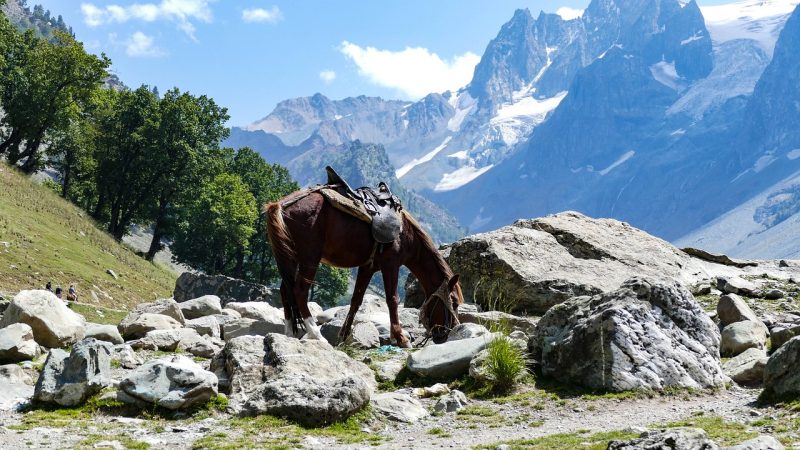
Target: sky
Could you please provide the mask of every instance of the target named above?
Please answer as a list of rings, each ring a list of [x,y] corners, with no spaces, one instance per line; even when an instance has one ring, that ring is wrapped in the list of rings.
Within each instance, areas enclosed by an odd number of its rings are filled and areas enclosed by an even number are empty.
[[[129,87],[145,84],[158,87],[161,92],[173,87],[199,95],[208,95],[229,109],[231,126],[246,125],[267,115],[280,100],[321,93],[333,99],[362,95],[414,101],[428,93],[456,89],[468,83],[475,65],[489,42],[518,8],[528,8],[535,16],[540,11],[559,12],[568,17],[584,9],[590,0],[346,0],[296,0],[290,1],[228,0],[28,0],[29,5],[40,3],[55,15],[61,14],[90,52],[107,54],[113,62],[112,70]],[[700,5],[726,3],[722,0],[705,0]]]

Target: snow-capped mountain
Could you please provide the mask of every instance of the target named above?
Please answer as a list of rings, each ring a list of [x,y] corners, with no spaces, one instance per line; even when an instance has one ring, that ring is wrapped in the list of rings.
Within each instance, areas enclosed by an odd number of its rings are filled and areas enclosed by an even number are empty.
[[[786,21],[800,0],[753,0],[701,8],[693,1],[665,0],[593,0],[580,16],[567,18],[542,12],[535,18],[526,10],[517,10],[487,47],[468,86],[456,92],[434,93],[414,103],[363,97],[332,101],[320,95],[282,102],[270,115],[233,135],[250,142],[278,138],[287,148],[277,150],[287,163],[312,148],[309,142],[340,144],[356,139],[383,144],[401,182],[445,206],[472,232],[501,226],[515,220],[574,208],[590,215],[616,217],[671,240],[684,236],[773,187],[793,173],[798,130],[798,40],[793,35],[794,20]]]

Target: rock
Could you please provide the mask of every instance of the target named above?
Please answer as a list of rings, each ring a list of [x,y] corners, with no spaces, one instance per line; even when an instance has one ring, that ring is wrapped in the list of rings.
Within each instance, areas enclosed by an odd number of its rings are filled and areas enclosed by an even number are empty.
[[[684,450],[718,450],[719,448],[708,436],[704,430],[697,428],[670,428],[672,429],[648,431],[644,433],[638,438],[628,441],[611,441],[608,445],[607,450],[648,450],[661,449]]]
[[[720,323],[724,327],[733,323],[743,321],[761,322],[759,318],[745,302],[737,294],[729,294],[721,296],[717,306],[717,311]]]
[[[238,337],[248,335],[253,335],[264,336],[270,333],[284,333],[284,325],[282,320],[280,324],[273,322],[244,318],[232,320],[224,324],[222,332],[223,337],[226,341]]]
[[[785,297],[786,295],[782,290],[776,289],[769,289],[764,295],[765,299],[775,300],[780,299]]]
[[[475,323],[462,323],[455,326],[450,332],[446,341],[453,341],[484,336],[490,333],[488,329],[482,325]]]
[[[125,338],[128,339],[123,330],[127,328],[129,323],[136,321],[140,315],[147,314],[156,314],[170,317],[182,325],[185,323],[185,318],[180,308],[179,304],[172,299],[160,299],[154,302],[140,304],[123,319],[119,326],[120,330]]]
[[[419,401],[405,394],[395,392],[391,393],[381,393],[373,396],[369,402],[374,410],[392,420],[405,423],[413,423],[429,415],[428,412]]]
[[[737,261],[732,259],[726,255],[722,254],[714,254],[701,249],[692,248],[691,247],[681,249],[682,251],[696,258],[715,263],[739,268],[750,267],[757,267],[759,263],[751,261]]]
[[[225,367],[231,388],[230,407],[236,413],[242,415],[270,414],[287,417],[307,426],[316,426],[344,420],[367,404],[376,385],[373,372],[364,364],[353,360],[344,353],[334,349],[327,342],[312,340],[300,340],[273,333],[263,338],[260,346],[254,337],[241,337],[228,342],[221,355],[225,360],[223,364],[215,359],[214,368]]]
[[[284,316],[281,310],[263,302],[244,302],[240,303],[231,303],[225,308],[233,310],[238,312],[242,318],[265,321],[278,324],[283,325]]]
[[[181,355],[175,355],[148,362],[137,368],[120,382],[120,390],[134,398],[172,410],[185,409],[197,404],[201,404],[216,396],[218,392],[218,380],[214,374],[205,370],[191,359]]]
[[[464,312],[459,309],[459,318],[462,323],[476,323],[481,324],[492,330],[522,331],[527,334],[532,334],[535,329],[537,320],[518,316],[498,311],[476,312]]]
[[[685,288],[675,281],[656,282],[633,277],[615,291],[591,297],[577,297],[554,307],[539,321],[535,333],[529,341],[529,350],[533,359],[540,362],[542,373],[547,376],[557,377],[560,381],[594,389],[617,391],[644,389],[661,390],[667,387],[702,388],[722,387],[727,380],[719,364],[720,333],[717,327]]]
[[[389,359],[384,361],[376,361],[372,364],[376,367],[376,378],[380,381],[394,381],[405,366],[406,362],[406,355],[403,353],[396,358]]]
[[[221,328],[216,316],[205,316],[199,318],[188,320],[185,322],[186,327],[196,331],[201,335],[217,338],[221,338]]]
[[[690,287],[690,292],[695,296],[709,295],[712,291],[712,287],[710,283],[705,282],[701,282]]]
[[[344,324],[345,319],[341,318],[335,318],[325,323],[320,327],[320,331],[322,335],[330,345],[335,346],[339,344],[339,334]]]
[[[180,303],[179,306],[183,314],[186,319],[196,319],[202,317],[221,313],[222,309],[221,305],[220,298],[215,295],[206,295]]]
[[[237,311],[233,310],[229,308],[223,308],[223,309],[220,314],[226,316],[234,318],[242,318],[241,314]]]
[[[466,395],[462,392],[458,390],[454,390],[449,393],[439,398],[439,399],[434,406],[434,411],[441,413],[446,413],[455,412],[467,406],[468,402]]]
[[[113,349],[112,360],[118,360],[121,368],[128,369],[133,369],[141,365],[143,362],[130,345],[126,344],[119,345],[115,345]]]
[[[110,361],[111,359],[112,347],[110,343],[89,338],[76,343],[69,354],[59,349],[53,349],[48,356],[43,369],[36,384],[34,394],[34,400],[43,403],[53,403],[63,406],[77,406],[106,387],[112,385]]]
[[[39,355],[40,351],[39,346],[34,339],[33,329],[25,323],[15,323],[0,329],[0,363],[11,363],[34,359]]]
[[[492,337],[491,335],[479,337],[429,345],[416,352],[409,354],[407,362],[407,366],[410,371],[421,376],[437,379],[453,379],[468,372],[470,361],[473,356],[485,348]]]
[[[366,322],[356,322],[353,326],[351,332],[346,341],[347,344],[359,349],[371,349],[380,347],[380,336],[378,330],[373,323],[368,321]]]
[[[787,342],[771,355],[764,370],[764,390],[766,395],[772,395],[776,398],[788,398],[800,395],[800,337],[794,337]]]
[[[169,330],[182,328],[181,323],[171,317],[159,314],[145,313],[141,314],[137,314],[133,318],[130,314],[122,321],[118,328],[125,339],[138,339],[143,337],[149,332],[156,330]]]
[[[17,409],[26,403],[32,398],[34,391],[32,381],[23,368],[16,364],[0,365],[0,386],[3,386],[0,390],[0,411],[12,411]]]
[[[199,335],[196,330],[188,328],[170,330],[154,330],[149,332],[142,338],[138,340],[129,342],[133,348],[142,349],[166,351],[185,351],[195,356],[209,358],[222,349],[222,344],[217,344],[213,342],[213,338],[206,338]]]
[[[16,323],[25,323],[32,329],[35,341],[42,346],[50,348],[59,348],[71,345],[82,339],[85,333],[85,321],[83,317],[69,309],[65,303],[51,292],[44,290],[24,290],[17,294],[6,310],[0,322],[0,329]]]
[[[108,269],[107,268],[106,273],[116,280],[120,278],[119,277],[114,270],[110,269]]]
[[[750,348],[765,349],[768,336],[767,328],[760,322],[754,322],[748,321],[735,322],[727,326],[722,330],[721,339],[720,354],[724,356],[735,356]]]
[[[772,330],[770,334],[770,339],[772,350],[775,351],[787,342],[787,341],[796,336],[800,336],[800,324],[796,325],[792,325],[785,328],[781,327],[777,327]]]
[[[717,277],[717,288],[724,293],[745,295],[743,296],[753,297],[757,296],[758,288],[755,284],[739,277]]]
[[[673,278],[687,285],[709,278],[708,263],[695,259],[664,241],[654,237],[625,223],[610,219],[592,219],[575,212],[567,212],[532,220],[519,220],[512,225],[490,232],[466,237],[451,245],[446,259],[454,272],[459,274],[464,296],[489,309],[504,309],[497,306],[509,307],[511,312],[544,313],[552,306],[575,296],[597,294],[614,290],[627,279],[635,275],[662,278]],[[503,305],[494,305],[499,297],[503,299]]]
[[[237,395],[246,397],[248,389],[263,382],[264,359],[266,352],[264,348],[264,337],[255,335],[245,335],[228,340],[220,354],[211,361],[210,369],[218,377],[221,390],[231,396]]]
[[[86,327],[85,338],[94,338],[98,340],[109,342],[113,344],[122,344],[124,341],[118,330],[118,328],[112,325],[102,324],[88,323]]]
[[[419,398],[425,398],[438,397],[446,394],[450,392],[450,390],[447,384],[441,383],[437,383],[430,386],[418,388],[416,388],[412,391],[414,395]]]
[[[206,337],[200,336],[199,338],[186,342],[182,341],[179,347],[181,346],[185,346],[184,350],[188,353],[196,357],[211,358],[221,351],[224,346],[224,341],[217,338]]]
[[[735,357],[723,363],[722,367],[724,373],[737,383],[744,385],[751,385],[762,384],[764,369],[767,363],[768,359],[765,349],[750,348]]]
[[[173,297],[179,303],[207,295],[215,295],[219,297],[223,306],[233,302],[266,302],[276,307],[281,307],[279,292],[261,285],[219,275],[215,276],[189,272],[185,272],[177,279]]]
[[[323,325],[333,320],[340,311],[345,310],[345,311],[349,309],[349,306],[335,306],[337,307],[330,308],[314,316],[318,325]]]
[[[746,441],[734,446],[728,447],[724,450],[784,450],[785,448],[782,443],[772,436],[766,435],[762,435]]]

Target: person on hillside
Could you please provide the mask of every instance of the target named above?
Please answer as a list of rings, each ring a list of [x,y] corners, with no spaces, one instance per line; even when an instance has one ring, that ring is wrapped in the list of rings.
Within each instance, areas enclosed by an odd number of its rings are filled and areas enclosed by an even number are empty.
[[[59,286],[60,287],[56,287],[55,291],[55,295],[60,299],[62,298],[62,293],[63,291],[61,287]]]
[[[69,290],[68,288],[67,300],[75,302],[78,298],[76,290],[74,286],[75,285],[70,285]]]
[[[45,287],[45,289],[51,292],[52,292],[52,285],[50,281],[48,281]]]

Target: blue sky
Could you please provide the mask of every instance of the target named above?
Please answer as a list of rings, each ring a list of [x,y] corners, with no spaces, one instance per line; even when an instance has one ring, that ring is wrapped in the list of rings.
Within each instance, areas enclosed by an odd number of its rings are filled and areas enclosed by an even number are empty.
[[[540,11],[555,12],[560,8],[583,9],[589,0],[528,1],[514,0],[434,0],[334,1],[312,0],[276,1],[248,0],[29,0],[29,4],[41,3],[55,15],[61,14],[90,52],[104,52],[112,59],[114,72],[129,86],[154,85],[163,91],[174,86],[198,94],[207,94],[229,109],[232,125],[244,125],[267,115],[280,100],[320,92],[334,99],[363,94],[389,98],[414,99],[427,92],[444,90],[467,82],[472,68],[488,43],[517,8],[529,8],[534,15]],[[700,4],[717,4],[725,1],[712,0]]]

